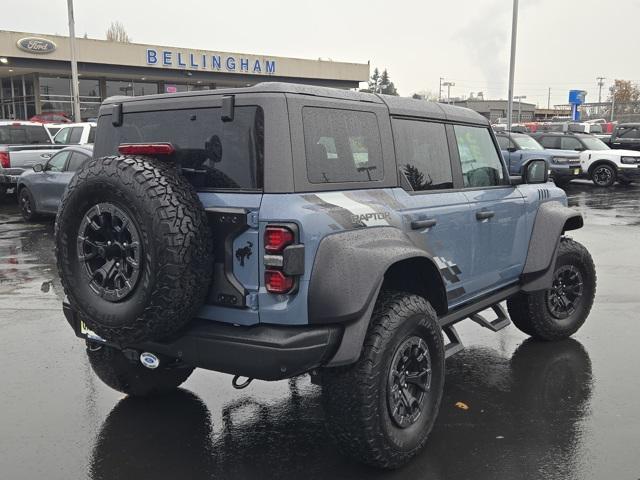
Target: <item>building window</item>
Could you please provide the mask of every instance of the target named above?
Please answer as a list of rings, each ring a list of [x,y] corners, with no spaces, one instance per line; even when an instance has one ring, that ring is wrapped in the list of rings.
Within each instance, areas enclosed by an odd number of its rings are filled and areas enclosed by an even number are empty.
[[[107,80],[106,85],[107,88],[106,97],[121,95],[128,96],[138,96],[156,94],[158,93],[158,84],[151,82],[141,82],[125,81]]]

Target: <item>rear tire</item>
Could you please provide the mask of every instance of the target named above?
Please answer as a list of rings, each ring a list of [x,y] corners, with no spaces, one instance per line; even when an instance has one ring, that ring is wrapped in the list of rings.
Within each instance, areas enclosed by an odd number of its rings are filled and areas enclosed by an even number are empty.
[[[155,369],[150,369],[137,362],[130,360],[120,351],[114,348],[102,345],[97,345],[93,343],[87,343],[87,356],[94,372],[103,383],[120,392],[133,396],[151,396],[170,392],[186,381],[194,369],[186,366],[160,366]]]
[[[386,468],[396,468],[410,460],[425,444],[438,414],[444,386],[444,348],[442,336],[435,311],[424,298],[407,293],[383,292],[377,302],[369,327],[360,359],[351,366],[324,369],[322,373],[322,395],[329,431],[341,450],[369,465]]]
[[[610,187],[615,183],[617,174],[615,169],[611,165],[605,164],[595,166],[591,174],[591,178],[593,182],[596,186],[603,187]]]
[[[213,258],[211,236],[204,209],[195,191],[170,163],[147,157],[118,156],[89,160],[74,177],[65,192],[57,219],[55,233],[58,270],[69,302],[89,328],[105,339],[120,345],[129,345],[144,341],[158,340],[177,331],[189,321],[202,304],[210,283]]]
[[[19,193],[18,199],[21,212],[24,220],[28,222],[35,221],[39,216],[35,209],[35,202],[33,196],[30,191],[27,187],[23,187]]]
[[[587,249],[579,243],[569,238],[562,238],[560,244],[554,271],[553,287],[551,289],[528,293],[521,292],[508,299],[507,306],[511,319],[515,326],[523,332],[535,338],[551,341],[563,339],[571,336],[583,325],[592,307],[596,289],[596,273],[593,261]]]

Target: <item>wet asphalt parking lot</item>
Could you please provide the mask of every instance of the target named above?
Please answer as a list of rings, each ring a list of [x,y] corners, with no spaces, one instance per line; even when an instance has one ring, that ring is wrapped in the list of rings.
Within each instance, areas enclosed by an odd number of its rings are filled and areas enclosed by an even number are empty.
[[[447,361],[447,376],[441,412],[426,449],[404,469],[388,472],[364,467],[340,455],[325,432],[319,390],[305,378],[272,383],[256,381],[244,391],[233,390],[230,376],[197,370],[176,394],[153,400],[129,398],[104,386],[92,373],[81,340],[75,338],[61,311],[62,291],[55,269],[52,220],[26,225],[12,201],[0,205],[0,479],[132,479],[279,478],[526,479],[640,479],[640,347],[640,185],[599,189],[586,182],[568,186],[569,203],[583,214],[586,227],[570,235],[587,246],[594,258],[598,274],[597,298],[587,323],[572,339],[558,343],[534,343],[512,325],[495,334],[467,321],[457,328],[467,348]],[[468,406],[467,411],[456,406],[458,401]]]

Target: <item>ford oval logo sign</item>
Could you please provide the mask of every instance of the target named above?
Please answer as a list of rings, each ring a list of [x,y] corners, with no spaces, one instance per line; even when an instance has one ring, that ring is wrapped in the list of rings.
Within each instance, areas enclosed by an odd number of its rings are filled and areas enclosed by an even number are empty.
[[[47,54],[55,51],[57,47],[55,43],[49,40],[43,38],[33,37],[27,37],[21,39],[17,41],[18,48],[22,50],[30,53],[43,54]]]

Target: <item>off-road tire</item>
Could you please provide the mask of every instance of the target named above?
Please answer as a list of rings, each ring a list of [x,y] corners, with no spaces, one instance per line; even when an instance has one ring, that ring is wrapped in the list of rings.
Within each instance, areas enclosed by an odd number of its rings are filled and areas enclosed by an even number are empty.
[[[525,333],[535,338],[550,341],[559,340],[570,337],[583,325],[592,307],[596,289],[596,273],[594,263],[587,249],[579,243],[571,239],[563,237],[560,242],[558,254],[554,268],[554,273],[564,266],[573,266],[579,271],[582,281],[582,293],[572,314],[562,320],[552,316],[547,299],[550,290],[545,290],[529,293],[520,292],[507,300],[507,306],[512,321],[516,327]]]
[[[385,468],[397,468],[411,459],[425,444],[434,424],[440,405],[444,383],[444,348],[442,335],[434,309],[424,298],[408,293],[386,291],[381,294],[374,309],[360,358],[355,364],[346,367],[326,368],[321,373],[322,395],[329,433],[334,439],[340,450],[369,465]],[[390,369],[397,350],[405,340],[417,335],[426,342],[431,360],[432,377],[429,390],[425,398],[425,408],[413,424],[401,429],[392,419],[387,395]]]
[[[112,347],[91,343],[87,344],[87,355],[94,373],[108,386],[120,392],[133,396],[151,396],[169,392],[177,388],[190,376],[194,368],[182,365],[159,366],[155,369],[149,369],[140,363],[129,359],[120,351]]]
[[[592,181],[596,186],[603,187],[609,187],[613,185],[616,181],[617,173],[614,167],[608,164],[601,164],[594,167],[591,173],[591,177]],[[601,174],[605,169],[608,173],[608,177],[605,181],[604,178]]]
[[[20,191],[18,195],[18,201],[20,208],[21,213],[25,221],[29,222],[37,220],[39,216],[35,210],[35,201],[31,192],[27,187],[23,187]]]
[[[148,157],[136,156],[111,156],[87,161],[73,178],[67,188],[56,220],[55,230],[57,265],[64,289],[70,303],[88,327],[103,338],[120,345],[160,339],[175,332],[186,324],[201,306],[210,283],[213,259],[211,234],[203,207],[194,189],[177,171],[172,164]],[[137,279],[130,292],[120,299],[104,299],[93,287],[85,264],[78,257],[78,240],[81,225],[92,208],[100,204],[114,205],[128,216],[137,232],[141,249]]]

